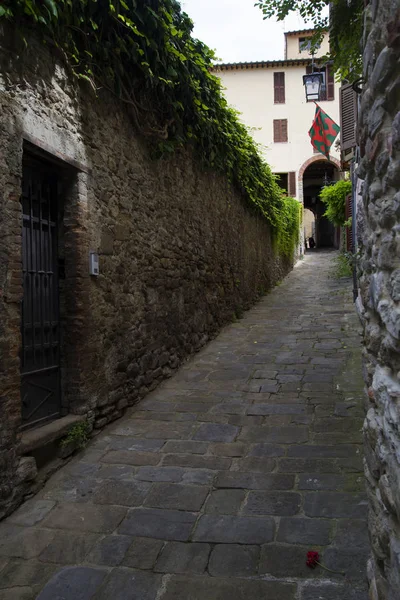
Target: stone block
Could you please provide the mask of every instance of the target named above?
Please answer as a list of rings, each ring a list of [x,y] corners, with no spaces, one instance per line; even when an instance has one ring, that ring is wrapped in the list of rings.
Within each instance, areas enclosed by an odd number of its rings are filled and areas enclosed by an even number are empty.
[[[8,523],[13,523],[22,526],[32,526],[40,522],[51,510],[55,506],[55,502],[48,500],[41,500],[31,499],[26,502],[8,519]]]
[[[356,548],[367,548],[369,545],[368,528],[366,519],[340,519],[337,523],[336,535],[333,542],[336,547],[341,548],[355,549]]]
[[[270,600],[295,600],[295,596],[297,589],[296,583],[285,583],[273,581],[258,581],[236,578],[229,578],[201,577],[176,575],[171,577],[167,584],[163,600],[176,600],[179,598],[184,598],[192,600],[210,600],[215,598],[217,600],[247,600],[250,598],[259,599],[263,598]]]
[[[68,531],[59,531],[54,538],[40,555],[40,560],[48,563],[69,564],[78,564],[84,561],[85,557],[92,548],[100,539],[100,535],[85,533],[84,534]]]
[[[319,546],[328,545],[330,542],[330,535],[332,527],[332,523],[325,519],[311,519],[299,517],[283,517],[280,520],[276,541],[289,544],[315,545]]]
[[[140,452],[129,450],[116,450],[118,451],[111,450],[102,457],[102,463],[123,464],[127,464],[135,466],[152,466],[157,465],[160,460],[160,455],[154,452]]]
[[[351,585],[343,585],[339,583],[311,583],[305,585],[302,589],[302,600],[366,600],[367,596],[367,591],[365,586],[358,589],[353,588]]]
[[[240,429],[232,425],[224,424],[211,424],[202,424],[195,433],[193,437],[194,440],[201,440],[211,442],[232,442],[236,437]]]
[[[127,600],[128,598],[144,600],[155,600],[157,593],[161,586],[162,581],[161,576],[153,573],[125,568],[120,567],[113,570],[108,576],[100,590],[95,596],[96,600]]]
[[[0,557],[30,559],[39,556],[41,553],[54,538],[55,533],[46,529],[30,528],[22,528],[18,526],[2,523],[0,526]]]
[[[133,539],[133,541],[123,560],[123,565],[128,567],[146,570],[153,568],[163,546],[164,542],[160,540],[148,538],[142,538],[138,537]]]
[[[37,600],[54,600],[58,598],[65,600],[90,600],[99,588],[108,573],[102,569],[76,566],[78,567],[66,567],[57,572],[50,580],[37,597]]]
[[[196,515],[188,512],[173,510],[155,509],[140,508],[130,510],[118,530],[119,534],[124,534],[141,537],[151,537],[157,539],[183,541],[187,541],[196,520]]]
[[[322,576],[322,569],[314,570],[306,566],[307,550],[304,546],[294,546],[274,544],[269,544],[262,547],[259,571],[260,575],[265,575],[280,578],[289,578],[310,579]]]
[[[141,505],[150,489],[151,484],[146,482],[130,480],[130,481],[119,480],[115,481],[109,480],[104,481],[93,495],[92,501],[96,504],[107,505],[115,505],[132,507]]]
[[[210,550],[209,544],[194,543],[168,542],[163,549],[157,561],[155,568],[155,572],[168,573],[185,573],[200,574],[204,573],[207,566]]]
[[[235,457],[239,457],[243,456],[246,452],[246,446],[239,442],[235,442],[231,443],[211,443],[210,448],[211,453],[217,456]]]
[[[172,453],[195,454],[206,454],[209,444],[207,442],[191,441],[168,441],[162,449],[163,453]]]
[[[287,457],[304,458],[349,458],[360,454],[362,450],[360,446],[349,444],[331,445],[325,446],[308,444],[306,445],[297,445],[289,446],[287,450]]]
[[[231,465],[231,461],[229,458],[213,456],[207,456],[188,454],[170,454],[164,456],[163,462],[163,466],[176,466],[194,468],[217,470],[225,470],[229,469]]]
[[[237,488],[263,490],[288,490],[294,488],[295,479],[295,475],[285,474],[273,474],[267,475],[255,473],[226,472],[218,475],[215,483],[215,487],[220,488]]]
[[[11,588],[32,587],[41,589],[47,582],[58,568],[52,564],[47,564],[41,561],[33,560],[26,560],[22,561],[12,560],[1,570],[0,585],[0,590],[5,590]]]
[[[262,515],[289,516],[298,514],[301,504],[301,498],[300,494],[289,492],[276,492],[254,491],[250,491],[248,495],[247,501],[243,509],[243,514],[252,515]]]
[[[113,535],[108,535],[96,543],[86,558],[86,562],[97,565],[114,566],[118,566],[123,560],[128,549],[132,543],[132,538],[127,536]]]
[[[216,490],[212,491],[207,501],[205,508],[205,513],[216,514],[223,514],[227,515],[232,514],[238,514],[242,503],[246,495],[244,490],[238,489],[223,489],[221,490]]]
[[[367,506],[367,502],[365,494],[359,494],[327,492],[314,492],[305,494],[305,499],[304,510],[306,515],[312,517],[339,518],[353,518],[357,519],[366,514]]]
[[[355,549],[351,548],[335,548],[327,548],[324,554],[324,563],[326,567],[336,571],[346,573],[346,578],[350,580],[355,584],[357,581],[359,585],[364,582],[366,578],[367,562],[369,557],[370,551],[369,547]],[[344,577],[336,574],[336,578]]]
[[[126,514],[126,508],[115,506],[104,506],[73,503],[69,504],[61,504],[57,505],[43,523],[43,527],[50,528],[83,531],[89,532],[110,533],[116,529]]]
[[[249,457],[249,458],[238,459],[236,466],[238,471],[251,472],[267,473],[272,472],[275,468],[276,464],[275,460],[271,458],[257,457]]]
[[[297,488],[300,490],[340,490],[344,488],[345,484],[345,478],[341,475],[333,475],[321,474],[315,473],[317,474],[300,474],[298,480]]]
[[[322,473],[326,474],[331,473],[340,473],[341,469],[336,460],[332,459],[297,458],[282,458],[278,460],[278,471],[286,473]]]
[[[240,441],[272,443],[289,444],[307,442],[309,435],[308,428],[300,426],[285,426],[277,428],[264,426],[260,427],[255,427],[243,427],[239,437]]]
[[[258,566],[260,555],[260,546],[229,544],[231,545],[218,545],[213,548],[210,558],[208,572],[214,577],[246,577],[258,575]]]
[[[284,456],[286,452],[286,448],[278,445],[258,443],[259,444],[254,444],[250,446],[249,453],[248,451],[249,456],[262,457],[279,457]]]
[[[154,483],[151,490],[144,503],[147,507],[173,509],[185,511],[199,511],[201,508],[209,492],[207,487],[169,483]]]
[[[306,410],[306,406],[299,404],[300,405],[294,404],[254,404],[247,409],[247,415],[260,415],[264,416],[269,415],[292,415],[305,414]]]
[[[201,542],[233,544],[235,543],[244,544],[260,544],[272,541],[274,536],[275,526],[273,519],[269,518],[260,519],[256,518],[238,516],[210,515],[201,516],[196,529],[193,535],[193,540]]]
[[[175,467],[163,466],[161,467],[142,467],[138,469],[136,475],[136,479],[149,482],[180,482],[182,478],[185,471],[182,467]]]

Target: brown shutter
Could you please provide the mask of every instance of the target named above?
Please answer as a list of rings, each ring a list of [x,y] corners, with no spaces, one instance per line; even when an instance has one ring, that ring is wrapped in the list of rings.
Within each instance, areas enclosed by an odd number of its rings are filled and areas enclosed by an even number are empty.
[[[288,140],[288,134],[287,119],[283,119],[279,120],[274,120],[273,123],[274,142],[287,142]]]
[[[281,135],[280,122],[279,120],[275,120],[273,121],[274,137],[274,142],[281,142]]]
[[[334,84],[334,73],[332,65],[327,65],[326,74],[327,99],[328,100],[334,100],[334,91],[335,93]]]
[[[296,197],[296,173],[294,172],[289,172],[288,175],[288,195],[294,197]]]
[[[274,75],[274,103],[285,103],[285,72],[275,72]]]
[[[281,122],[281,141],[283,142],[287,142],[288,140],[288,132],[287,119],[282,119]]]
[[[341,150],[344,151],[352,148],[356,146],[357,103],[357,97],[356,93],[353,89],[351,84],[347,84],[340,87],[340,134]]]
[[[346,198],[345,210],[345,214],[346,222],[351,216],[352,218],[352,201],[351,203],[352,197],[350,193]],[[348,251],[352,251],[352,242],[353,244],[352,235],[352,227],[346,227],[346,250]]]

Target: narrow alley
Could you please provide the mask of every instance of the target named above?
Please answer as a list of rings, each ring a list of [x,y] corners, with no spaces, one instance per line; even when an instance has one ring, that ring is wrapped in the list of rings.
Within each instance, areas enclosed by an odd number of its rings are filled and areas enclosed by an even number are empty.
[[[284,281],[239,320],[224,328],[219,335],[163,385],[101,433],[61,471],[57,472],[40,492],[0,525],[0,600],[259,600],[367,600],[366,567],[368,547],[362,454],[363,392],[359,325],[352,301],[351,281],[333,277],[335,252],[309,253]],[[307,551],[318,551],[321,565],[313,569],[306,566]]]

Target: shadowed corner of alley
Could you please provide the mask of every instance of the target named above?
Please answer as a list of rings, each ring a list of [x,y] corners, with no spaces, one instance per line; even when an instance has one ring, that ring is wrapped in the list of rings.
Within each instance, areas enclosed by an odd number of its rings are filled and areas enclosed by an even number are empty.
[[[269,294],[239,320],[230,325],[170,379],[91,441],[86,449],[49,480],[43,489],[0,525],[0,600],[169,600],[176,599],[201,600],[367,600],[366,569],[368,543],[362,457],[363,390],[359,323],[353,307],[351,281],[332,277],[335,252],[312,252]],[[318,551],[322,565],[311,570],[306,564],[308,550]]]

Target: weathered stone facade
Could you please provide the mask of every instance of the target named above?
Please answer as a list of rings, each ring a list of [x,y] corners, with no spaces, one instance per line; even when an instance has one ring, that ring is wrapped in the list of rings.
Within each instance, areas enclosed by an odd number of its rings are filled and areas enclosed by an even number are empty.
[[[365,424],[365,468],[370,505],[369,524],[372,555],[368,570],[371,600],[394,600],[399,598],[400,582],[400,384],[400,119],[400,4],[398,0],[373,0],[365,9],[364,58],[364,81],[359,124],[361,160],[358,171],[364,181],[362,211],[359,220],[359,242],[361,249],[360,272],[360,296],[358,304],[364,325],[364,374],[368,392],[367,413]]]
[[[80,87],[46,49],[34,42],[29,52],[16,60],[14,51],[2,53],[0,89],[0,289],[0,343],[2,364],[0,371],[0,518],[18,504],[35,474],[34,460],[21,460],[20,334],[22,289],[21,254],[22,214],[20,200],[23,157],[33,155],[55,168],[59,174],[61,205],[59,212],[59,255],[66,273],[60,284],[61,354],[63,414],[85,415],[96,429],[121,416],[124,410],[170,375],[183,360],[204,345],[216,332],[278,281],[291,267],[291,261],[273,253],[270,226],[247,206],[243,197],[221,176],[204,171],[189,152],[181,152],[169,160],[153,161],[148,147],[132,128],[127,109],[102,91],[97,99],[89,87]],[[89,250],[100,253],[100,276],[89,275]]]

